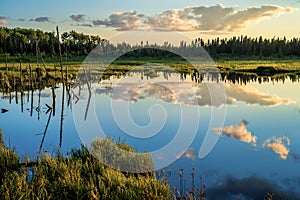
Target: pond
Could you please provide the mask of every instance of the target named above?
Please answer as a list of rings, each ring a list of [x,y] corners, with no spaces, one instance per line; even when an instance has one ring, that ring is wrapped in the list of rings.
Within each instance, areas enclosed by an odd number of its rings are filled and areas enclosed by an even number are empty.
[[[189,193],[194,189],[201,189],[205,183],[208,199],[247,197],[256,199],[267,192],[278,192],[286,199],[294,199],[300,195],[300,109],[299,76],[292,74],[285,74],[260,77],[252,73],[184,74],[173,71],[157,70],[150,73],[143,71],[134,71],[95,82],[79,85],[73,84],[71,90],[66,89],[62,83],[55,89],[56,97],[55,109],[48,109],[53,105],[52,88],[39,90],[1,94],[0,106],[2,110],[0,123],[6,144],[11,148],[15,148],[20,155],[34,159],[41,153],[55,154],[60,151],[65,154],[73,148],[80,147],[81,143],[88,144],[97,137],[107,136],[125,142],[139,152],[150,152],[154,156],[158,179],[167,179],[172,188],[176,187],[179,193]]]

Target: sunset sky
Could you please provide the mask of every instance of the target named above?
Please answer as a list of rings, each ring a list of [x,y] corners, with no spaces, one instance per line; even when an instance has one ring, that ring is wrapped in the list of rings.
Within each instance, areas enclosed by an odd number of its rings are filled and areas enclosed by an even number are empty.
[[[0,10],[0,26],[40,29],[46,31],[54,31],[57,24],[61,31],[68,31],[73,30],[87,34],[98,35],[102,37],[110,39],[118,36],[120,41],[125,40],[132,43],[138,42],[142,40],[147,40],[160,43],[165,40],[175,43],[181,40],[185,37],[193,39],[197,37],[201,37],[207,39],[218,37],[222,38],[227,37],[243,35],[248,35],[253,37],[262,36],[270,38],[274,37],[300,37],[300,0],[275,0],[271,1],[261,0],[242,1],[234,0],[160,0],[112,0],[108,1],[100,0],[47,0],[43,1],[33,0],[26,0],[22,1],[12,0],[2,0]]]

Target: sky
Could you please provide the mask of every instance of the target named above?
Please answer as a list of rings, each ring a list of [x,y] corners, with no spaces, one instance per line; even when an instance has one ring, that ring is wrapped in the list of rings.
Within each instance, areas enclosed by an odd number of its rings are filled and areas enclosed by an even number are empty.
[[[218,37],[222,38],[235,36],[246,35],[253,37],[263,36],[269,38],[286,36],[287,38],[300,37],[300,28],[299,24],[300,12],[300,0],[275,0],[271,1],[261,0],[242,1],[236,0],[153,0],[149,1],[143,0],[65,0],[43,0],[45,1],[31,0],[22,1],[14,0],[2,0],[0,10],[0,26],[29,28],[40,29],[46,31],[54,31],[57,24],[62,32],[73,30],[87,34],[96,35],[118,42],[125,40],[130,43],[138,43],[143,40],[145,41],[161,43],[167,40],[172,43],[177,43],[183,40],[199,38],[210,39]]]

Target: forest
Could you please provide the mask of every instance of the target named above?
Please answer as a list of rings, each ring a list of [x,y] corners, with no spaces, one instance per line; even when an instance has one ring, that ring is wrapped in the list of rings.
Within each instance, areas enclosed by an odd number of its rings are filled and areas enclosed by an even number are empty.
[[[241,36],[224,39],[217,38],[210,40],[205,40],[201,38],[197,38],[188,44],[186,41],[181,41],[179,45],[170,44],[167,40],[163,45],[149,44],[148,41],[141,41],[140,44],[131,45],[124,42],[120,44],[115,45],[104,39],[99,36],[88,35],[74,31],[65,32],[61,34],[59,40],[55,32],[45,32],[40,30],[17,28],[12,28],[0,27],[0,54],[2,58],[6,56],[16,57],[19,56],[34,56],[38,53],[45,57],[53,57],[58,54],[58,44],[60,41],[62,54],[67,57],[87,56],[96,46],[100,45],[102,51],[107,53],[114,52],[121,54],[129,51],[133,49],[144,47],[150,49],[142,51],[135,51],[126,55],[132,57],[159,56],[164,57],[169,55],[166,51],[166,55],[161,55],[161,50],[159,55],[154,55],[157,53],[152,49],[161,48],[183,55],[194,56],[199,56],[201,46],[215,59],[222,58],[231,58],[235,59],[252,58],[260,59],[277,58],[296,58],[300,57],[300,38],[294,38],[290,39],[282,38],[273,38],[269,39],[261,37],[252,38],[247,36]]]

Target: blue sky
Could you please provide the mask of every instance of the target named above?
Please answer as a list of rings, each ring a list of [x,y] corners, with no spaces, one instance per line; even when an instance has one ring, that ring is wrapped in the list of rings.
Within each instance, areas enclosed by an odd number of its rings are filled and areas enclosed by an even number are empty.
[[[88,34],[99,35],[106,38],[110,38],[127,32],[134,33],[133,39],[139,40],[140,35],[148,35],[155,42],[167,38],[176,42],[180,39],[172,36],[164,36],[162,29],[179,32],[189,38],[202,37],[206,39],[218,37],[228,37],[241,34],[256,37],[261,35],[267,37],[281,37],[285,36],[288,38],[300,36],[300,28],[298,20],[300,17],[300,1],[295,0],[291,1],[273,0],[274,1],[258,0],[246,1],[230,0],[154,0],[150,1],[140,0],[112,0],[108,1],[100,0],[50,0],[41,1],[35,0],[18,1],[16,0],[2,0],[0,10],[0,25],[10,27],[38,28],[47,31],[54,31],[57,24],[61,31],[67,31],[74,30]],[[161,36],[157,35],[161,32]]]

